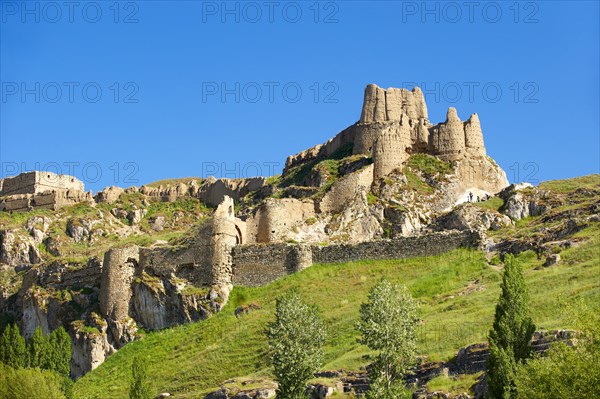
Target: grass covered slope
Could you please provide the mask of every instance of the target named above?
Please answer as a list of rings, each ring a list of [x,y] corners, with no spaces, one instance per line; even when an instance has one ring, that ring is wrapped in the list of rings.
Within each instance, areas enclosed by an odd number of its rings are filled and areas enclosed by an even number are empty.
[[[271,378],[266,359],[266,340],[263,334],[265,324],[273,319],[275,298],[291,288],[297,288],[305,299],[319,306],[327,324],[329,336],[326,345],[326,363],[322,370],[340,369],[357,370],[369,363],[367,349],[357,343],[358,335],[354,328],[360,305],[365,300],[369,289],[382,277],[405,284],[421,305],[421,323],[418,333],[419,352],[433,360],[450,359],[458,349],[469,344],[484,341],[492,322],[495,304],[499,294],[500,267],[488,264],[483,252],[461,249],[441,256],[392,261],[365,261],[342,264],[317,265],[261,288],[235,288],[225,309],[208,320],[148,334],[139,341],[129,344],[108,359],[105,363],[76,382],[75,398],[127,398],[130,379],[131,362],[134,356],[140,356],[148,364],[152,393],[169,392],[176,398],[196,398],[215,389],[225,381],[233,377]],[[549,268],[540,267],[544,261],[531,252],[524,252],[518,257],[525,265],[525,276],[531,296],[531,312],[538,329],[568,328],[565,316],[558,311],[562,302],[580,299],[592,305],[600,302],[600,252],[599,223],[592,223],[590,227],[576,234],[586,240],[561,252],[562,262]],[[258,304],[259,309],[237,318],[234,313],[237,307]]]

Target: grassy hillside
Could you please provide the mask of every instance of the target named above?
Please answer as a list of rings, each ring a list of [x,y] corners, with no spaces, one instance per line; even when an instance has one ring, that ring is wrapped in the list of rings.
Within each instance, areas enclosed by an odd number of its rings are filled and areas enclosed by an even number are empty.
[[[266,360],[266,342],[262,333],[265,324],[273,318],[275,298],[290,288],[297,287],[306,300],[318,304],[328,325],[329,336],[326,346],[326,370],[337,369],[358,370],[368,364],[368,350],[356,342],[357,334],[354,328],[361,302],[365,301],[369,289],[382,277],[406,284],[420,303],[422,322],[418,334],[420,352],[431,360],[450,359],[459,348],[472,343],[484,341],[492,321],[495,303],[499,293],[500,267],[488,264],[482,252],[460,249],[442,256],[391,261],[368,261],[317,265],[261,288],[235,288],[225,310],[208,320],[148,334],[141,340],[128,345],[111,357],[97,369],[75,383],[75,397],[80,398],[126,398],[133,356],[140,356],[148,363],[153,393],[168,391],[176,398],[197,398],[233,377],[269,378],[270,372]],[[598,223],[593,223],[590,227],[576,234],[586,240],[561,252],[562,264],[548,268],[539,267],[544,263],[531,252],[522,253],[519,257],[526,267],[526,277],[531,296],[532,313],[538,329],[568,328],[565,315],[558,311],[562,303],[578,299],[593,304],[600,303],[600,240]],[[237,307],[256,303],[262,308],[238,318],[233,314]]]

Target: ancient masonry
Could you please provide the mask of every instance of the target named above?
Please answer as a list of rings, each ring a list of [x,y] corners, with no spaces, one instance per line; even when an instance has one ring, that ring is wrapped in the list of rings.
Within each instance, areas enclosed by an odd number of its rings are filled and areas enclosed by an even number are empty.
[[[50,172],[33,171],[0,180],[0,210],[9,211],[26,211],[36,208],[57,209],[64,206],[86,201],[90,202],[93,201],[91,192],[87,193],[84,190],[84,183],[72,176],[66,175],[60,175]]]

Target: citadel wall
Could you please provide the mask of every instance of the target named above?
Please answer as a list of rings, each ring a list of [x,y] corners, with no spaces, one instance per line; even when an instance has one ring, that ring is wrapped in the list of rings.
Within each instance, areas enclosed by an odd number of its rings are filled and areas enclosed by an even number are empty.
[[[250,286],[260,286],[265,285],[281,277],[294,273],[315,263],[336,263],[363,260],[374,260],[397,259],[438,255],[460,247],[468,247],[477,245],[478,237],[473,233],[460,231],[453,231],[387,240],[369,241],[356,244],[344,244],[324,246],[300,244],[302,245],[280,243],[272,244],[252,244],[236,246],[233,251],[233,285]]]
[[[83,182],[72,176],[66,175],[60,175],[50,172],[33,171],[20,174],[16,176],[3,179],[0,192],[0,196],[5,196],[21,194],[37,194],[52,190],[73,190],[84,191],[84,186]]]

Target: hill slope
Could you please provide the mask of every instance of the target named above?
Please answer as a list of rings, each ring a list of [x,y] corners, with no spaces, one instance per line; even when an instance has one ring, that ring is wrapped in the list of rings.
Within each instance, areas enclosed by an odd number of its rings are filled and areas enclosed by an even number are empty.
[[[369,288],[382,277],[406,284],[421,304],[421,317],[423,321],[418,333],[420,353],[434,360],[450,359],[462,346],[483,341],[492,322],[495,303],[499,293],[500,267],[489,264],[483,252],[461,249],[442,256],[393,261],[369,261],[318,265],[260,288],[235,288],[228,304],[223,311],[208,320],[148,334],[142,340],[129,344],[75,384],[76,398],[127,398],[130,365],[134,356],[139,356],[148,364],[153,393],[168,391],[176,398],[196,398],[216,388],[225,381],[234,377],[269,378],[269,369],[265,360],[266,342],[262,333],[266,322],[273,318],[275,297],[292,288],[297,288],[308,301],[318,304],[327,323],[329,334],[326,346],[326,363],[322,370],[341,369],[358,370],[368,364],[367,349],[356,342],[357,334],[354,328],[361,302],[365,301]],[[523,252],[518,257],[526,266],[526,279],[531,295],[531,311],[538,329],[567,328],[566,318],[559,310],[561,304],[579,299],[591,304],[600,303],[599,225],[595,222],[572,238],[579,243],[561,252],[562,263],[545,269],[532,251]],[[237,318],[234,313],[237,307],[250,304],[260,305],[259,309]],[[527,218],[520,225],[534,224],[537,218]]]

